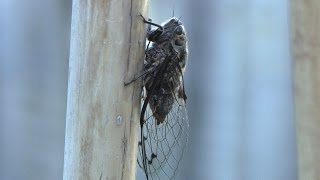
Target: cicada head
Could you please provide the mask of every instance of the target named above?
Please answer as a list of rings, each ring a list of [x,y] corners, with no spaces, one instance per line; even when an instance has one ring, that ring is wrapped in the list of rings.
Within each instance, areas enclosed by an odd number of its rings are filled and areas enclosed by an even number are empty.
[[[163,39],[170,39],[173,46],[177,48],[186,48],[187,41],[185,28],[184,27],[179,19],[175,17],[173,17],[169,19],[169,20],[162,24],[163,28],[163,31],[162,36],[166,37]]]

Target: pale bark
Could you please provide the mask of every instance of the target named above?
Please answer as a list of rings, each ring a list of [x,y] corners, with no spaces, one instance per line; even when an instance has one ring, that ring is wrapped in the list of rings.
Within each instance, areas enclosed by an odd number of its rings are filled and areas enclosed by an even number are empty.
[[[110,0],[73,0],[72,12],[71,39],[69,70],[68,93],[65,145],[64,172],[63,180],[90,180],[109,179],[113,180],[128,179],[135,179],[138,123],[140,107],[141,81],[137,81],[128,86],[124,86],[124,82],[141,72],[144,55],[146,28],[138,15],[141,13],[147,17],[146,12],[148,7],[147,0],[133,0],[129,1],[121,0],[114,1]]]
[[[320,177],[320,101],[320,34],[319,36],[320,28],[320,0],[314,0],[302,1],[300,0],[291,0],[291,12],[292,54],[294,61],[294,86],[296,119],[297,141],[298,148],[299,178],[301,180],[318,180]]]

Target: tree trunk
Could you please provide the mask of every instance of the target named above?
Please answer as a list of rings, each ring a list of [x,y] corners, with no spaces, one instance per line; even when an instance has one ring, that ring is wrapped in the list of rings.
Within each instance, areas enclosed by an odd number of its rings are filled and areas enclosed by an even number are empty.
[[[91,180],[110,179],[115,180],[126,179],[135,179],[138,123],[140,109],[141,81],[137,81],[128,86],[124,86],[124,82],[141,72],[144,56],[146,28],[138,15],[141,13],[147,17],[147,0],[133,0],[129,1],[121,0],[114,1],[108,0],[73,0],[72,13],[71,40],[69,70],[68,93],[65,145],[64,172],[63,180]]]
[[[291,0],[291,16],[292,50],[294,62],[294,87],[296,114],[297,142],[298,146],[299,178],[301,180],[318,180],[320,176],[320,95],[320,38],[319,34],[320,30],[320,0],[314,0],[302,1],[300,0]]]

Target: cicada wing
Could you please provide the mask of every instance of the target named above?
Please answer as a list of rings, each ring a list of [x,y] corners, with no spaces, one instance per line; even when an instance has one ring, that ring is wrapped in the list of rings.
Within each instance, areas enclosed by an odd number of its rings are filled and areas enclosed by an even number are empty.
[[[170,179],[174,179],[177,175],[180,163],[187,144],[188,138],[188,129],[189,125],[185,102],[185,101],[180,98],[176,98],[173,105],[171,110],[165,119],[163,123],[157,124],[156,119],[153,115],[154,113],[148,104],[147,110],[144,115],[145,122],[142,129],[142,140],[140,136],[139,145],[139,153],[138,162],[140,167],[144,170],[146,174],[149,179],[157,179],[161,180]],[[144,141],[144,143],[140,142]]]

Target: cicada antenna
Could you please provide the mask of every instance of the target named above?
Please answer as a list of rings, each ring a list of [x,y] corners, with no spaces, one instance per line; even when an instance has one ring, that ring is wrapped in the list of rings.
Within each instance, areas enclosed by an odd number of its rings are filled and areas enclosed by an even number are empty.
[[[173,3],[173,8],[172,17],[174,17],[175,13],[175,3]]]

